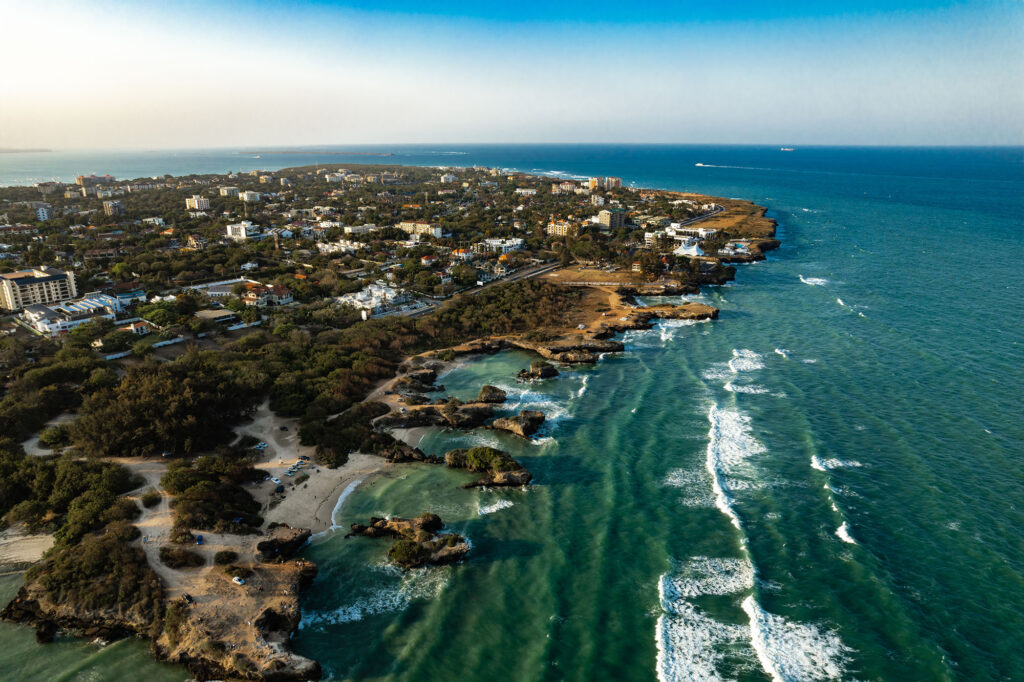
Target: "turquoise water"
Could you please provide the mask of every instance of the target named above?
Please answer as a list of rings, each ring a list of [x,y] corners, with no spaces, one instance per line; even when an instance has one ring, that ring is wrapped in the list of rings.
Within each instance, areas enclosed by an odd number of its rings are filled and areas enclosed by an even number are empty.
[[[741,267],[734,284],[706,290],[702,299],[722,309],[717,322],[687,325],[672,323],[625,335],[627,352],[541,383],[517,386],[512,378],[530,356],[508,352],[460,366],[441,380],[455,396],[469,397],[485,382],[515,388],[517,401],[554,415],[535,444],[492,433],[430,432],[421,445],[431,454],[474,443],[499,444],[536,474],[528,490],[461,490],[470,475],[430,466],[399,466],[353,494],[335,519],[343,526],[371,515],[436,512],[474,545],[465,564],[401,573],[385,565],[388,542],[325,535],[307,549],[322,571],[305,598],[296,649],[321,661],[330,679],[477,680],[711,679],[1024,680],[1024,490],[1022,388],[1024,166],[1020,150],[796,150],[700,147],[498,147],[472,149],[459,161],[574,174],[616,174],[628,182],[748,198],[769,207],[784,245],[767,262]]]

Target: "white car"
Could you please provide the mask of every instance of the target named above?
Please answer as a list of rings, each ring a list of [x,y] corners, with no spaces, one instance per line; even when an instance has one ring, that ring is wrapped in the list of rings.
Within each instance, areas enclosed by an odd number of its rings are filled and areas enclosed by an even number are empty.
[[[279,478],[275,477],[271,479],[273,483],[278,484],[282,483],[281,482],[281,480]]]
[[[244,585],[246,581],[240,577],[236,576],[232,578],[232,582],[237,585]]]

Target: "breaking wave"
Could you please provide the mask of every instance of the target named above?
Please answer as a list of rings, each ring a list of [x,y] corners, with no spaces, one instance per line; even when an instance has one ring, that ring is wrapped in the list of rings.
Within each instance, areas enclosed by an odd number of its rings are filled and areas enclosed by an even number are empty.
[[[837,529],[835,532],[837,536],[843,541],[850,544],[857,544],[849,532],[849,528],[848,523],[844,521]]]
[[[796,680],[835,680],[841,678],[849,649],[845,646],[834,632],[822,630],[811,624],[794,623],[764,610],[752,596],[743,600],[742,607],[750,619],[752,645],[764,670],[777,682],[788,682]]]
[[[822,286],[828,284],[829,280],[825,278],[815,277],[805,277],[801,274],[799,277],[800,281],[806,284],[814,286]]]
[[[765,368],[762,355],[753,351],[746,349],[733,349],[733,357],[728,363],[729,368],[735,373],[746,371],[753,371]]]
[[[300,628],[357,622],[371,616],[402,611],[413,601],[432,599],[440,595],[449,582],[452,571],[449,566],[410,570],[403,574],[398,586],[376,588],[353,602],[328,612],[310,612],[303,614]],[[389,567],[382,567],[381,571],[391,574]]]
[[[500,499],[491,504],[486,505],[478,504],[478,514],[482,516],[504,509],[514,506],[512,501],[505,499]]]

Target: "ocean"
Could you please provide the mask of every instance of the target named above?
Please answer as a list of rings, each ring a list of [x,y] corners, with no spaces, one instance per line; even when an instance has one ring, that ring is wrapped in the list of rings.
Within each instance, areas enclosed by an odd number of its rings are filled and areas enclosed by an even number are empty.
[[[470,475],[425,465],[399,467],[353,493],[336,517],[342,527],[373,515],[436,513],[473,544],[464,564],[402,573],[386,565],[387,542],[331,535],[318,538],[304,554],[320,565],[320,575],[305,597],[295,649],[322,662],[326,679],[469,680],[1024,680],[1024,348],[1024,151],[1017,149],[776,148],[697,146],[455,146],[394,149],[387,162],[497,166],[535,173],[621,176],[624,183],[751,199],[777,219],[782,246],[764,262],[740,267],[735,282],[692,297],[722,309],[719,321],[691,324],[668,321],[624,336],[627,352],[531,385],[513,381],[530,356],[512,351],[462,364],[441,379],[451,394],[466,399],[487,382],[510,389],[510,409],[538,408],[550,418],[532,444],[493,432],[431,431],[420,445],[431,455],[478,443],[506,448],[536,475],[527,490],[462,490]],[[144,646],[131,641],[103,649],[77,641],[41,649],[26,629],[0,625],[0,667],[18,679],[116,680],[129,669],[152,680],[185,680],[182,670],[146,661]],[[0,154],[0,180],[109,172],[120,176],[247,169],[239,154],[208,152],[187,169],[183,157],[93,156],[90,165],[25,166]],[[311,163],[281,156],[275,166]],[[17,586],[5,577],[0,597]]]

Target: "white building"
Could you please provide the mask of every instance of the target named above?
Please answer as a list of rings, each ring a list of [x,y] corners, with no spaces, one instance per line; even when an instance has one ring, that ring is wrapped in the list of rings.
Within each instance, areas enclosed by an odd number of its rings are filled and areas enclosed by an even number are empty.
[[[257,238],[261,236],[261,230],[260,226],[254,224],[250,221],[246,220],[236,224],[230,224],[226,226],[226,238],[236,241],[242,241]]]
[[[338,240],[334,242],[321,242],[316,245],[318,250],[322,253],[326,254],[335,253],[353,253],[366,246],[363,243],[349,240]]]
[[[367,234],[376,231],[380,229],[376,224],[365,224],[360,226],[345,226],[344,229],[345,234],[354,235]]]
[[[426,222],[414,221],[403,221],[396,226],[411,235],[424,235],[439,238],[442,236],[442,231],[440,226],[431,224]]]
[[[42,334],[53,336],[64,334],[76,327],[96,319],[104,318],[113,320],[122,308],[120,300],[113,296],[97,293],[91,293],[80,299],[50,306],[39,304],[32,304],[25,307],[22,317],[26,324]]]
[[[240,193],[239,187],[229,186],[223,186],[219,188],[219,192],[220,196],[225,197],[238,197]]]
[[[327,173],[324,177],[327,182],[332,183],[339,183],[345,180],[345,175],[341,173]]]
[[[514,251],[522,250],[524,246],[524,240],[521,238],[513,238],[505,239],[491,238],[474,245],[474,250],[504,254]]]
[[[210,200],[198,194],[186,199],[185,208],[198,211],[204,211],[210,208]]]
[[[262,199],[261,193],[253,191],[245,191],[239,193],[238,198],[243,202],[249,203],[258,202]]]
[[[458,177],[454,174],[450,173],[442,174],[439,180],[443,183],[453,183],[458,181]]]
[[[368,285],[359,292],[343,295],[335,299],[339,304],[349,305],[372,314],[384,312],[408,300],[409,296],[404,291],[395,288],[382,281],[378,281]]]
[[[516,194],[522,196],[533,196],[537,194],[537,189],[531,188],[517,188],[515,191]]]

